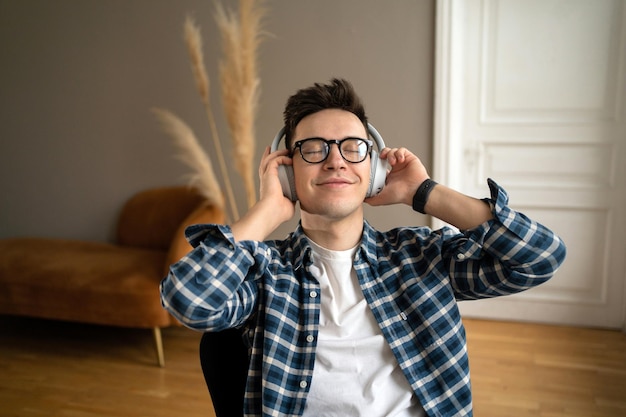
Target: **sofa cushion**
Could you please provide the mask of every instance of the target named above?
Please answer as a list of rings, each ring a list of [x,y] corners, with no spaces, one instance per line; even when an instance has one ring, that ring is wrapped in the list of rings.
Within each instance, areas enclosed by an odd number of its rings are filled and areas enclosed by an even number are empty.
[[[159,285],[162,275],[166,251],[124,247],[105,243],[41,238],[12,238],[0,240],[0,286],[0,313],[132,327],[164,327],[172,324],[170,315],[160,306]]]
[[[187,187],[173,186],[151,189],[138,193],[128,200],[120,213],[117,225],[117,243],[126,246],[132,246],[153,249],[168,250],[175,233],[181,223],[204,199],[197,191]]]

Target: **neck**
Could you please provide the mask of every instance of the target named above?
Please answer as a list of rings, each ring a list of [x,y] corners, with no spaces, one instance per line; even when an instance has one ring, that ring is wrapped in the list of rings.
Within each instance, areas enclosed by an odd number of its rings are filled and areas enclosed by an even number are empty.
[[[301,214],[301,222],[305,235],[317,244],[325,248],[332,250],[347,250],[352,248],[360,242],[363,230],[363,216],[352,216],[351,218],[337,219],[330,219],[323,216],[310,214],[303,211]]]

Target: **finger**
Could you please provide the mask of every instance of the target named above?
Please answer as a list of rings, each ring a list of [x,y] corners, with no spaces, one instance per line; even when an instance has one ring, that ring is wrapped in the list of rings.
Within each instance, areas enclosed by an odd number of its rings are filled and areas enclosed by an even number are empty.
[[[275,169],[279,165],[292,165],[292,159],[288,155],[288,150],[279,150],[274,152],[270,152],[269,148],[266,148],[259,167],[259,175],[262,176],[270,169]]]
[[[398,161],[400,163],[405,161],[408,150],[406,148],[402,147],[398,149],[396,153],[396,157]]]
[[[389,149],[386,153],[386,158],[392,166],[398,162],[398,153],[399,149],[397,148],[389,148]]]
[[[266,169],[268,162],[268,158],[270,154],[270,147],[266,146],[261,159],[259,166],[258,173],[259,171],[259,176],[262,176]]]

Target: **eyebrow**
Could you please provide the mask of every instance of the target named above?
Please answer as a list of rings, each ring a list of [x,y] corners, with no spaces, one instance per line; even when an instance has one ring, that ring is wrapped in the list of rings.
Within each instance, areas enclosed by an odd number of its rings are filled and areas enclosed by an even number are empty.
[[[312,136],[314,137],[309,137],[301,139],[295,140],[292,142],[295,143],[300,142],[305,140],[314,139],[320,139],[326,141],[331,141],[336,140],[341,141],[347,139],[356,139],[368,141],[369,140],[371,140],[366,137],[356,136],[347,136],[343,138],[339,139],[331,138],[326,138],[319,136]]]

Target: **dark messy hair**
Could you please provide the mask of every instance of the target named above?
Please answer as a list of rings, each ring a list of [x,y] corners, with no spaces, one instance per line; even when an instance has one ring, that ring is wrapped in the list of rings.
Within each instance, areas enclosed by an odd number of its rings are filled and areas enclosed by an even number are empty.
[[[287,149],[291,149],[291,143],[296,126],[301,120],[307,116],[322,110],[329,109],[339,109],[351,112],[357,116],[363,124],[367,132],[367,119],[361,99],[357,96],[351,83],[344,79],[333,78],[329,84],[316,83],[310,87],[299,90],[287,100],[284,112],[285,138],[285,142]]]

